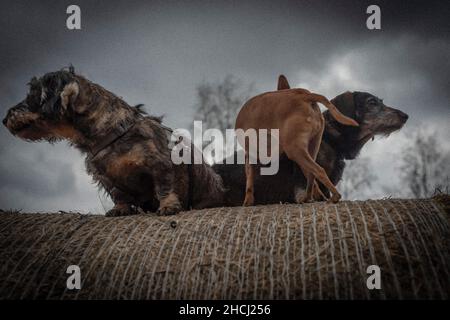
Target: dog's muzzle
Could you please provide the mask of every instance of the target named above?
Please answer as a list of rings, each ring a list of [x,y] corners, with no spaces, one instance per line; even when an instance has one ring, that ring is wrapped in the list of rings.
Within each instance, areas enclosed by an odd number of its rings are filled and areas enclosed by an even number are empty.
[[[8,112],[6,116],[2,121],[5,126],[14,134],[20,131],[29,127],[37,120],[38,116],[37,114],[31,113],[26,105],[21,103],[16,106],[11,108]]]
[[[405,113],[399,110],[397,110],[398,117],[405,123],[408,119],[409,118],[408,114]]]

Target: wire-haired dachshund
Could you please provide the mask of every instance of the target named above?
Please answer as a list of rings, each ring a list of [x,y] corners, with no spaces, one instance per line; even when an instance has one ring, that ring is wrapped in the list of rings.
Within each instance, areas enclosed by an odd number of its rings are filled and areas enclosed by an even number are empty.
[[[346,165],[345,160],[352,160],[356,158],[365,144],[376,136],[386,136],[402,128],[408,119],[408,115],[400,110],[385,105],[381,99],[372,94],[365,92],[352,92],[348,91],[337,96],[331,101],[342,113],[358,122],[359,127],[343,125],[334,119],[328,110],[324,112],[325,128],[316,161],[326,172],[331,181],[336,186],[341,179]],[[305,196],[306,180],[299,167],[284,154],[280,156],[278,173],[274,175],[260,175],[256,169],[254,184],[255,204],[271,204],[283,202],[293,203]],[[246,184],[244,165],[236,164],[216,164],[212,167],[222,178],[226,189],[225,204],[229,206],[237,206],[242,205],[244,198],[244,191]],[[278,89],[283,90],[291,88],[285,76],[281,75],[278,82]],[[315,200],[323,200],[321,195],[313,192]],[[323,194],[329,196],[328,191],[320,184]],[[239,158],[236,153],[231,156],[234,160]],[[224,163],[233,163],[231,160]]]
[[[116,205],[106,215],[125,215],[135,212],[137,208],[157,212],[162,215],[174,214],[183,209],[200,208],[222,205],[224,191],[221,178],[207,164],[186,164],[174,165],[171,159],[171,152],[169,146],[171,130],[162,125],[160,118],[147,115],[140,107],[132,107],[119,97],[78,74],[72,69],[48,73],[38,79],[34,77],[30,83],[29,92],[24,100],[9,110],[3,122],[12,134],[27,141],[37,141],[44,140],[52,142],[64,139],[68,141],[86,155],[87,170],[98,184],[108,192]]]

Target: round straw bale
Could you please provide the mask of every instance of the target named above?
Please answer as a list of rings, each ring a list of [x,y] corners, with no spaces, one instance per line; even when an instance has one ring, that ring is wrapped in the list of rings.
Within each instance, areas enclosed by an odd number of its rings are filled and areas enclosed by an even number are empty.
[[[443,200],[394,200],[344,201],[337,204],[320,203],[208,209],[181,213],[175,216],[159,217],[151,214],[109,218],[103,216],[62,213],[53,214],[0,212],[0,298],[79,299],[426,299],[430,298],[447,299],[450,294],[450,252],[449,248],[448,197]],[[65,273],[71,264],[80,267],[81,289],[68,289],[66,283],[71,274]],[[372,275],[366,271],[369,265],[379,265],[381,289],[368,290],[367,279]]]

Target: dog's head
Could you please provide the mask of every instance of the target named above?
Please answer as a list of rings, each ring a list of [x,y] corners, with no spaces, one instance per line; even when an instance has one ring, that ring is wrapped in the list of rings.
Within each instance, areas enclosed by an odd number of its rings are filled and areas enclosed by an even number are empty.
[[[345,92],[330,101],[345,115],[357,121],[359,125],[357,138],[363,140],[367,140],[374,137],[376,135],[388,135],[395,131],[401,129],[406,122],[408,118],[407,114],[399,110],[384,104],[383,100],[367,92]]]
[[[395,131],[401,129],[406,122],[408,118],[407,114],[399,110],[385,105],[381,99],[369,93],[363,92],[345,92],[330,101],[338,108],[340,112],[358,122],[359,127],[340,126],[339,124],[335,123],[336,127],[339,127],[340,131],[351,131],[351,136],[356,137],[356,139],[365,142],[377,135],[388,135]],[[284,75],[280,75],[278,81],[278,90],[290,89],[288,81]],[[330,117],[328,117],[327,121],[336,122]]]
[[[70,115],[74,112],[73,103],[76,100],[79,93],[79,87],[77,78],[72,67],[68,71],[63,70],[46,74],[40,78],[32,78],[29,84],[29,89],[26,98],[15,106],[9,109],[3,123],[13,135],[17,136],[25,140],[33,141],[46,140],[51,142],[57,140],[65,138],[69,138],[74,134],[73,129],[70,125]]]

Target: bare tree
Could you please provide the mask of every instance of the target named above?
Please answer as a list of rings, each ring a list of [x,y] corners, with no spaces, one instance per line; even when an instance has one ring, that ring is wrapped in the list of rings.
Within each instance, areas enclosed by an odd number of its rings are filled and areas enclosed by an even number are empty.
[[[448,192],[450,169],[450,152],[440,149],[437,137],[436,132],[432,132],[427,134],[420,129],[413,139],[411,144],[403,150],[402,165],[402,180],[406,185],[412,195],[417,198],[424,198],[432,196],[437,191]]]
[[[203,125],[205,129],[214,128],[221,130],[223,132],[228,128],[234,128],[235,120],[238,112],[242,105],[249,97],[252,90],[252,85],[245,88],[240,80],[237,79],[230,75],[227,75],[222,82],[213,84],[209,83],[200,84],[197,88],[197,102],[195,106],[195,114],[194,119],[203,121]]]
[[[347,162],[343,178],[339,183],[339,189],[344,199],[351,200],[360,199],[365,197],[370,191],[372,187],[372,183],[376,181],[377,177],[372,173],[370,159],[362,157],[351,161]]]

